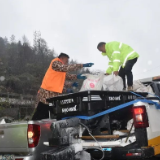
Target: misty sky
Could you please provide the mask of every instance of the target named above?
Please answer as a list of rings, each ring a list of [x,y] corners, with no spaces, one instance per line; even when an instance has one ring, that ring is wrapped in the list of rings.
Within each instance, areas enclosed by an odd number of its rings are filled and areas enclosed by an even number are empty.
[[[42,36],[47,42],[49,47],[55,50],[57,54],[63,52],[69,54],[71,58],[81,63],[91,62],[95,63],[93,69],[99,69],[105,71],[107,68],[108,61],[106,57],[101,56],[100,52],[96,49],[98,42],[103,41],[107,42],[112,41],[120,41],[130,45],[136,51],[141,55],[133,70],[135,79],[153,76],[160,75],[160,21],[160,0],[0,0],[0,37],[11,37],[12,33],[16,36],[16,40],[21,40],[23,35],[26,35],[31,44],[33,44],[33,31],[40,31]]]

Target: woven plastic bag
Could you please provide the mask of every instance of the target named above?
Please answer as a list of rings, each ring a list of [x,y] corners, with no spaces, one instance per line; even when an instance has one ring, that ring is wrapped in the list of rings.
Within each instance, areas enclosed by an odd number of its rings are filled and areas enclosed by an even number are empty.
[[[147,92],[147,88],[143,83],[142,84],[140,80],[135,80],[133,83],[133,90],[136,92]]]
[[[122,91],[123,89],[123,81],[121,77],[113,75],[108,75],[104,77],[103,82],[103,90],[114,91]]]
[[[146,97],[153,97],[152,93],[153,95],[154,93],[151,86],[150,85],[146,86],[139,80],[137,80],[133,82],[133,91],[136,92],[147,92],[152,94],[150,96],[150,94]]]
[[[126,127],[129,132],[130,130],[130,128],[131,130],[131,134],[132,133],[136,132],[135,131],[135,127],[133,125],[133,128],[132,126],[133,122],[133,119],[130,119],[127,123],[127,127]],[[131,128],[131,126],[132,128],[132,129]]]
[[[84,81],[80,90],[80,91],[93,90],[102,90],[103,80],[104,76],[104,73],[100,73],[96,74],[82,74],[88,78],[85,80]]]

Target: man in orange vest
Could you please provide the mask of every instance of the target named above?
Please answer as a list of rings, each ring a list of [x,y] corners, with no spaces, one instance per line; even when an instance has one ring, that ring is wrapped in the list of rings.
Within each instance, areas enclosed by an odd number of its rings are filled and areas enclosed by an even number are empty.
[[[32,118],[32,120],[39,120],[49,118],[49,111],[53,112],[52,111],[52,109],[51,109],[46,101],[46,99],[48,99],[59,95],[67,91],[65,87],[69,87],[73,86],[77,87],[77,83],[68,83],[64,80],[69,80],[86,79],[86,77],[84,76],[72,74],[66,72],[78,70],[84,67],[90,67],[94,64],[93,63],[79,64],[74,64],[68,65],[69,57],[67,54],[63,53],[62,53],[58,56],[59,57],[52,60],[48,69],[44,77],[40,88],[37,95],[36,110]]]

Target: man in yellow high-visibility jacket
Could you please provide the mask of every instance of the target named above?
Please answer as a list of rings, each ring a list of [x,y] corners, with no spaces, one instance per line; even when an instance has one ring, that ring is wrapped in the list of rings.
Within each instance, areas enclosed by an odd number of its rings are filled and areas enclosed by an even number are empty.
[[[97,47],[97,49],[101,52],[103,56],[107,56],[109,59],[110,60],[108,64],[109,66],[106,72],[107,75],[112,74],[113,71],[113,74],[118,75],[123,79],[124,86],[124,90],[126,87],[125,76],[127,76],[128,91],[133,89],[133,79],[132,68],[137,61],[139,54],[136,52],[129,46],[123,43],[115,41],[107,43],[103,42],[100,42]]]

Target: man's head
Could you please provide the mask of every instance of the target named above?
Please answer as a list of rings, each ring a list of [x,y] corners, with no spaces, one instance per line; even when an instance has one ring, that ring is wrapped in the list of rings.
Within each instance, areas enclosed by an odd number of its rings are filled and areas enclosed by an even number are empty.
[[[57,57],[66,65],[67,65],[69,61],[69,56],[68,55],[64,53],[59,53],[61,54]]]
[[[106,53],[105,45],[106,43],[105,42],[101,42],[97,45],[97,49],[102,52],[105,53]]]

